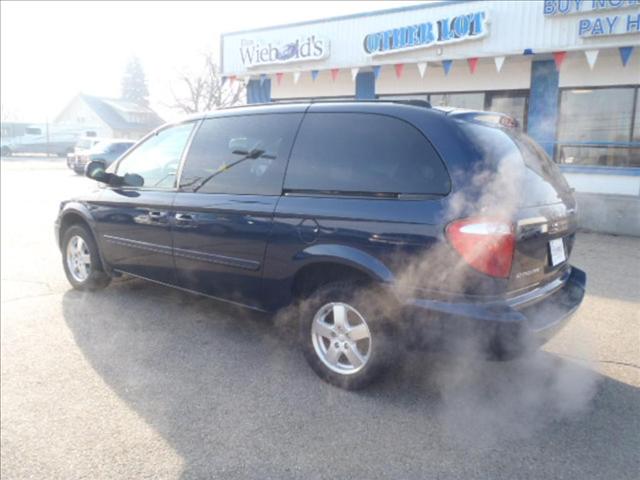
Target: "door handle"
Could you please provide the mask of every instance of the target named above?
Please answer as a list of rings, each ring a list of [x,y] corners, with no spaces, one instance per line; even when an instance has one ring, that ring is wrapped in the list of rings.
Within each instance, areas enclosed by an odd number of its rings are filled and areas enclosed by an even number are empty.
[[[175,220],[180,223],[191,223],[195,221],[192,215],[183,213],[179,213],[175,214]]]
[[[157,221],[162,219],[166,217],[167,213],[166,212],[158,211],[151,211],[147,213],[149,214],[148,215],[151,220],[155,220]]]

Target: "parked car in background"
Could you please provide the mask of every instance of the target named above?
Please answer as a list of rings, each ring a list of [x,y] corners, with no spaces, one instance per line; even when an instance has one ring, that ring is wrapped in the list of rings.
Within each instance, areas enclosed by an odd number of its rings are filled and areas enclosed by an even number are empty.
[[[95,135],[95,131],[87,128],[83,126],[47,124],[30,124],[24,128],[24,133],[7,139],[2,139],[1,152],[2,156],[10,156],[14,154],[51,154],[66,158],[68,154],[72,153],[77,142],[80,137]]]
[[[79,156],[83,154],[89,150],[103,139],[96,137],[81,137],[77,142],[74,147],[73,152],[67,155],[67,165],[70,169],[74,169],[74,166]]]
[[[103,164],[90,163],[85,174],[102,183],[102,188],[61,204],[56,229],[65,272],[73,288],[90,291],[107,286],[111,278],[124,273],[263,311],[276,311],[293,306],[303,352],[312,369],[326,381],[344,388],[361,388],[405,347],[428,348],[438,339],[453,340],[499,359],[508,359],[543,344],[564,325],[583,300],[587,275],[569,263],[577,226],[576,202],[559,169],[536,143],[520,131],[511,117],[486,112],[433,109],[426,103],[364,101],[256,106],[223,110],[166,126],[150,134],[105,171]]]
[[[135,144],[136,141],[124,139],[103,139],[91,148],[76,156],[73,166],[74,171],[78,174],[83,174],[85,167],[89,162],[94,161],[103,163],[105,169],[109,166],[130,148]]]

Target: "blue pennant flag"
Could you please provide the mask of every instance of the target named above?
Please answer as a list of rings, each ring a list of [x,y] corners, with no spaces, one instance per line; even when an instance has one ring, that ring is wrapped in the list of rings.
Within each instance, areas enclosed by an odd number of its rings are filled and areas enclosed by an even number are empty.
[[[628,46],[626,47],[619,47],[619,51],[623,66],[627,67],[626,66],[631,56],[632,52],[634,48],[633,46]]]
[[[452,60],[443,60],[442,63],[444,70],[445,76],[448,75],[451,69],[452,65]]]
[[[266,80],[267,76],[266,74],[261,74],[260,77],[260,86],[262,86],[263,85],[265,80]]]
[[[374,66],[372,67],[373,71],[375,80],[376,79],[378,79],[380,74],[381,68],[381,66]]]
[[[315,81],[317,78],[319,74],[319,70],[313,70],[312,69],[311,74],[312,81]]]
[[[222,87],[225,83],[227,79],[226,75],[221,77],[221,82],[220,84]]]

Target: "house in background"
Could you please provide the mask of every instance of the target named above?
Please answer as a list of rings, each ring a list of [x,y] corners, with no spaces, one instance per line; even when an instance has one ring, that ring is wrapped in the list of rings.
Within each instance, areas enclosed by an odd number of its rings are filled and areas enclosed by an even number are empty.
[[[165,122],[152,110],[146,106],[123,100],[79,94],[66,106],[54,121],[55,125],[67,125],[84,126],[88,129],[94,131],[98,137],[138,139]]]

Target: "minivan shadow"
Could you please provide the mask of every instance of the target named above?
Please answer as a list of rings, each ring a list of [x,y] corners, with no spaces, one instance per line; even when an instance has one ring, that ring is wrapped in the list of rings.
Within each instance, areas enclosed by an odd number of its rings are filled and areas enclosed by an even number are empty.
[[[69,291],[63,295],[63,312],[66,323],[87,360],[113,391],[150,424],[184,459],[183,478],[211,478],[216,471],[245,477],[296,477],[349,476],[342,466],[330,465],[325,461],[347,453],[364,465],[362,472],[389,471],[428,449],[464,473],[466,457],[492,469],[498,457],[503,473],[519,464],[522,455],[544,456],[556,478],[572,469],[566,459],[580,459],[580,472],[610,472],[610,478],[623,478],[626,467],[633,466],[633,445],[639,441],[631,420],[640,402],[639,389],[596,374],[593,370],[543,352],[523,362],[495,363],[461,360],[433,354],[411,353],[380,382],[361,392],[345,392],[321,382],[307,366],[296,345],[295,316],[273,318],[137,280],[119,281],[103,291],[92,293]],[[565,457],[555,454],[557,444],[565,450]]]

